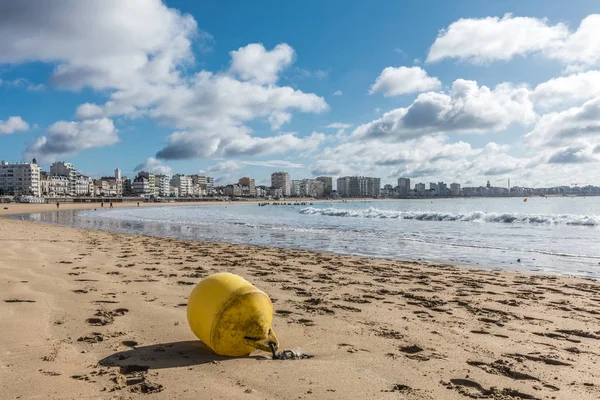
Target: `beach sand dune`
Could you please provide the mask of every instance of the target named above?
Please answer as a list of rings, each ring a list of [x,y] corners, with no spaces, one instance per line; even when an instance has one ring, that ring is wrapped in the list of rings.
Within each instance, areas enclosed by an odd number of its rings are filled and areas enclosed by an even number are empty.
[[[6,399],[56,398],[61,399],[393,399],[600,399],[600,283],[591,280],[462,268],[455,266],[368,259],[337,255],[116,234],[4,219],[0,219],[0,391]],[[278,361],[259,351],[246,358],[227,358],[214,355],[194,337],[187,325],[185,311],[187,296],[199,279],[221,270],[239,274],[272,296],[275,308],[274,327],[283,348],[299,350],[314,357],[302,360]]]

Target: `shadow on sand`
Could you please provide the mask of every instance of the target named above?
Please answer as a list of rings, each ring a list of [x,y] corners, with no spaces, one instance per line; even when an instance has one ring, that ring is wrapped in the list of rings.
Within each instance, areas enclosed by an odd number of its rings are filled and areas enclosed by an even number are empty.
[[[182,367],[235,359],[237,357],[229,357],[217,355],[198,339],[191,341],[186,341],[156,344],[154,345],[134,347],[128,350],[118,352],[111,355],[100,360],[99,364],[103,366],[118,367],[122,369],[126,369],[130,367],[140,367],[146,369],[158,369]],[[242,358],[251,358],[257,360],[269,360],[266,354],[263,356],[248,356]]]

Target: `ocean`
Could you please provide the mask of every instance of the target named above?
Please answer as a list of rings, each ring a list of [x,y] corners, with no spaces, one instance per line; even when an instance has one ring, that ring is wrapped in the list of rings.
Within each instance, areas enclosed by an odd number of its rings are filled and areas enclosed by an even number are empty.
[[[312,250],[362,256],[421,261],[517,271],[535,271],[600,279],[600,197],[534,197],[525,202],[520,198],[485,198],[327,202],[310,205],[272,205],[260,207],[255,204],[227,204],[211,206],[189,206],[126,208],[52,212],[17,216],[24,219],[111,231],[188,239]]]

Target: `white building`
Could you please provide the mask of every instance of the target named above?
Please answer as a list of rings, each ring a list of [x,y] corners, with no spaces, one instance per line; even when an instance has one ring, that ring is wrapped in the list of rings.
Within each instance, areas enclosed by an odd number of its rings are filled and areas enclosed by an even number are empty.
[[[155,178],[155,185],[158,189],[158,195],[161,197],[169,197],[170,195],[170,188],[171,176],[167,175],[156,175]]]
[[[456,183],[452,183],[450,186],[450,191],[451,196],[460,196],[461,192],[460,184]]]
[[[74,194],[77,196],[94,196],[94,184],[93,179],[87,176],[81,175],[77,175],[75,182],[75,190]]]
[[[148,197],[154,195],[154,181],[151,186],[149,179],[143,176],[139,176],[134,179],[132,186],[132,190],[134,195],[139,196],[143,196]]]
[[[53,163],[50,168],[50,174],[53,176],[62,176],[67,178],[69,183],[69,191],[68,195],[75,195],[76,189],[76,181],[78,173],[73,165],[69,163],[63,161],[59,161]]]
[[[292,181],[291,181],[289,173],[285,172],[276,172],[271,174],[271,187],[276,188],[281,188],[283,197],[289,197],[291,194],[291,187]]]
[[[138,177],[141,177],[146,179],[147,181],[148,189],[145,195],[150,196],[158,197],[159,193],[158,189],[155,184],[156,180],[154,174],[149,172],[144,171],[140,171],[139,173],[138,171]],[[139,183],[137,187],[140,187]],[[135,184],[135,179],[134,182]],[[135,194],[135,189],[134,192]]]
[[[192,186],[192,177],[181,174],[176,174],[171,178],[170,182],[170,186],[177,187],[178,189],[179,197],[187,197],[193,195]]]
[[[41,170],[35,161],[31,163],[9,163],[5,161],[0,161],[0,195],[10,195],[12,196],[23,195],[41,196],[40,179]]]
[[[410,179],[408,178],[399,178],[398,181],[398,193],[399,197],[407,197],[409,196],[411,191],[410,186]]]
[[[420,194],[424,194],[426,189],[426,185],[423,183],[419,183],[415,185],[415,191]]]
[[[114,171],[114,176],[116,180],[121,180],[122,178],[121,173],[121,169],[117,168]]]

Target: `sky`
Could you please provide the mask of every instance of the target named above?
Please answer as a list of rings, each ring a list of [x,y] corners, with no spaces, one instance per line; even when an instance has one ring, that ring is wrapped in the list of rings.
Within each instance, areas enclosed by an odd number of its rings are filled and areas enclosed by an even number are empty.
[[[116,167],[130,177],[141,169],[159,173],[208,174],[222,183],[232,183],[244,175],[254,177],[258,184],[268,184],[271,172],[288,171],[293,179],[327,176],[361,175],[381,177],[383,183],[395,184],[398,177],[409,177],[414,182],[458,182],[464,186],[505,185],[509,177],[513,186],[600,185],[600,4],[595,0],[566,1],[560,0],[504,1],[482,0],[412,2],[340,0],[271,1],[113,0],[3,0],[0,4],[0,159],[14,162],[35,159],[45,168],[57,160],[71,161],[80,172],[93,176],[111,175]]]

